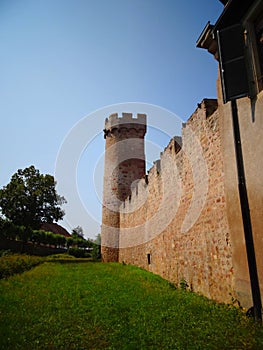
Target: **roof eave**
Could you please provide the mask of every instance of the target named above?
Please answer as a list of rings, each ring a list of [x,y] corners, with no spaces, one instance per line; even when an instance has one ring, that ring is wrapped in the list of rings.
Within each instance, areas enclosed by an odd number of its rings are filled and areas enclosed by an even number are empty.
[[[196,45],[196,47],[208,50],[208,52],[216,56],[217,50],[217,44],[213,36],[213,33],[214,25],[210,24],[210,22],[208,22],[197,40]]]

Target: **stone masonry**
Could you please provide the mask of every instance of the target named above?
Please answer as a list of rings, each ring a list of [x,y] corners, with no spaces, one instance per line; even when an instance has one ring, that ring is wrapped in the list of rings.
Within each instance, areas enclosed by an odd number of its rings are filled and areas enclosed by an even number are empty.
[[[219,88],[218,99],[204,99],[182,128],[182,137],[173,137],[151,169],[145,175],[144,137],[146,130],[146,115],[139,115],[135,118],[129,114],[125,114],[121,117],[114,115],[106,119],[105,128],[106,148],[105,163],[102,237],[102,255],[104,261],[116,261],[136,265],[159,275],[177,285],[183,280],[187,282],[190,289],[218,301],[227,303],[237,300],[245,307],[250,307],[252,303],[243,230],[240,209],[233,142],[231,132],[231,118],[228,105],[223,106]],[[263,278],[262,255],[262,186],[260,180],[259,169],[254,166],[262,161],[260,154],[262,140],[258,135],[262,127],[260,123],[262,112],[263,93],[255,108],[256,122],[251,122],[248,99],[242,99],[238,105],[241,118],[241,131],[244,141],[243,146],[251,213],[260,282]]]
[[[138,114],[136,118],[130,113],[123,113],[120,117],[116,114],[112,114],[105,122],[104,136],[106,141],[104,172],[103,212],[102,231],[102,252],[103,260],[107,262],[112,261],[118,261],[119,247],[120,212],[119,209],[122,202],[131,195],[131,187],[134,182],[144,176],[145,172],[145,163],[144,136],[146,132],[146,115],[142,114]]]
[[[141,124],[135,127],[128,122],[124,128],[119,118],[117,127],[112,125],[112,115],[106,122],[105,128],[106,144],[104,187],[103,228],[102,234],[103,242],[102,254],[104,261],[117,261],[136,265],[158,274],[178,285],[184,279],[191,289],[219,301],[230,301],[235,295],[233,288],[233,271],[229,230],[226,214],[226,207],[224,189],[224,175],[219,128],[217,101],[205,98],[182,129],[182,140],[178,137],[173,138],[161,154],[161,159],[151,168],[146,178],[145,173],[143,138],[147,128]],[[137,136],[143,143],[137,143],[136,160],[130,158],[129,152],[124,156],[126,143],[117,148],[115,143]],[[109,201],[112,206],[109,210]]]

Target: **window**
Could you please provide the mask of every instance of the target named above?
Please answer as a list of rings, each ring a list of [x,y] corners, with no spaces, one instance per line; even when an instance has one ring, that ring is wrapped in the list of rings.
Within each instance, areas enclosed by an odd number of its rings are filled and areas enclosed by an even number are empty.
[[[250,95],[253,97],[263,89],[263,6],[262,1],[258,1],[248,14],[244,21],[244,25],[246,29],[247,35],[246,39],[247,41],[247,54],[249,66],[250,73]]]
[[[223,99],[225,103],[232,100],[249,95],[249,88],[246,65],[246,60],[244,54],[244,48],[245,44],[244,37],[244,32],[243,28],[241,24],[236,24],[217,31],[218,46],[220,67],[221,79],[222,83]]]
[[[147,260],[149,266],[151,263],[151,255],[149,252],[147,255]]]
[[[255,34],[256,45],[257,51],[257,55],[258,73],[257,77],[259,86],[261,91],[263,87],[262,84],[263,86],[263,13],[261,13],[259,17],[256,20],[254,24]]]

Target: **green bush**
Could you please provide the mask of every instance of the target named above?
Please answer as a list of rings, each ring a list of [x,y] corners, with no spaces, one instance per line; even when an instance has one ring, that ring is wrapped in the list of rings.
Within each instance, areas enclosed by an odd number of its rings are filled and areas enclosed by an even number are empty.
[[[91,257],[91,254],[85,250],[84,249],[74,248],[69,248],[68,253],[68,254],[73,256],[77,258],[86,258]]]
[[[67,237],[66,240],[66,245],[68,249],[73,246],[74,241],[72,237]]]
[[[6,250],[0,250],[0,257],[11,255],[12,255],[12,253],[10,249]]]
[[[75,262],[75,257],[71,255],[70,255],[67,253],[62,253],[60,254],[53,254],[46,257],[46,261],[48,262],[53,261],[51,262],[55,261],[66,260],[71,260],[69,261],[74,260]]]
[[[187,290],[189,286],[187,282],[183,277],[182,279],[181,279],[179,284],[181,289],[183,290]]]
[[[30,239],[33,233],[32,229],[28,228],[24,226],[18,226],[7,220],[1,219],[0,222],[0,238],[14,240],[20,240],[26,242]]]
[[[92,248],[93,244],[92,240],[87,240],[82,238],[66,237],[62,235],[49,232],[42,230],[33,230],[32,228],[23,226],[18,226],[7,220],[0,218],[0,239],[19,240],[25,242],[32,242],[37,245],[41,244],[56,247],[64,247],[71,248],[73,247],[82,248],[81,251],[72,252],[79,257],[83,257],[83,250],[86,256],[85,248]]]
[[[35,256],[21,255],[16,254],[12,255],[9,255],[0,257],[0,279],[5,278],[6,278],[17,273],[21,273],[27,270],[29,270],[33,267],[40,264],[40,263],[44,262],[44,258],[39,257]]]
[[[7,239],[16,239],[17,235],[19,234],[15,225],[10,222],[11,221],[1,219],[0,222],[0,238]]]
[[[92,259],[96,261],[101,259],[101,246],[95,243],[94,242],[93,247],[91,254]]]
[[[60,247],[64,247],[68,244],[66,238],[62,235],[56,234],[42,230],[34,230],[29,227],[15,225],[11,222],[0,218],[0,238],[14,240],[20,240],[24,242],[28,242],[29,241],[39,245],[40,244],[56,246]]]

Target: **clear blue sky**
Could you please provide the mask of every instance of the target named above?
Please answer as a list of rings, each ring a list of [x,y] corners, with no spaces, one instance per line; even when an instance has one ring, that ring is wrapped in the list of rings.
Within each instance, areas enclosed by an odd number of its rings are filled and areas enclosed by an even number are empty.
[[[60,148],[66,137],[78,122],[96,110],[115,104],[127,102],[137,102],[157,105],[175,113],[183,120],[187,120],[198,104],[204,97],[216,97],[217,62],[207,52],[196,48],[195,43],[208,20],[214,23],[224,8],[218,0],[191,0],[187,1],[169,0],[0,0],[0,109],[1,121],[0,188],[8,183],[13,173],[32,164],[43,173],[55,174],[56,161]],[[74,202],[67,201],[65,221],[61,224],[70,229],[78,225],[82,226],[86,236],[93,237],[100,231],[100,219],[101,205],[95,194],[96,190],[90,165],[103,156],[104,142],[103,135],[98,133],[94,137],[93,144],[88,153],[84,151],[76,170],[79,195],[86,206],[94,210],[95,222],[80,216]],[[102,182],[102,174],[96,170],[96,181]],[[98,117],[97,129],[102,130],[104,126]],[[152,138],[158,137],[158,133],[153,133]]]

